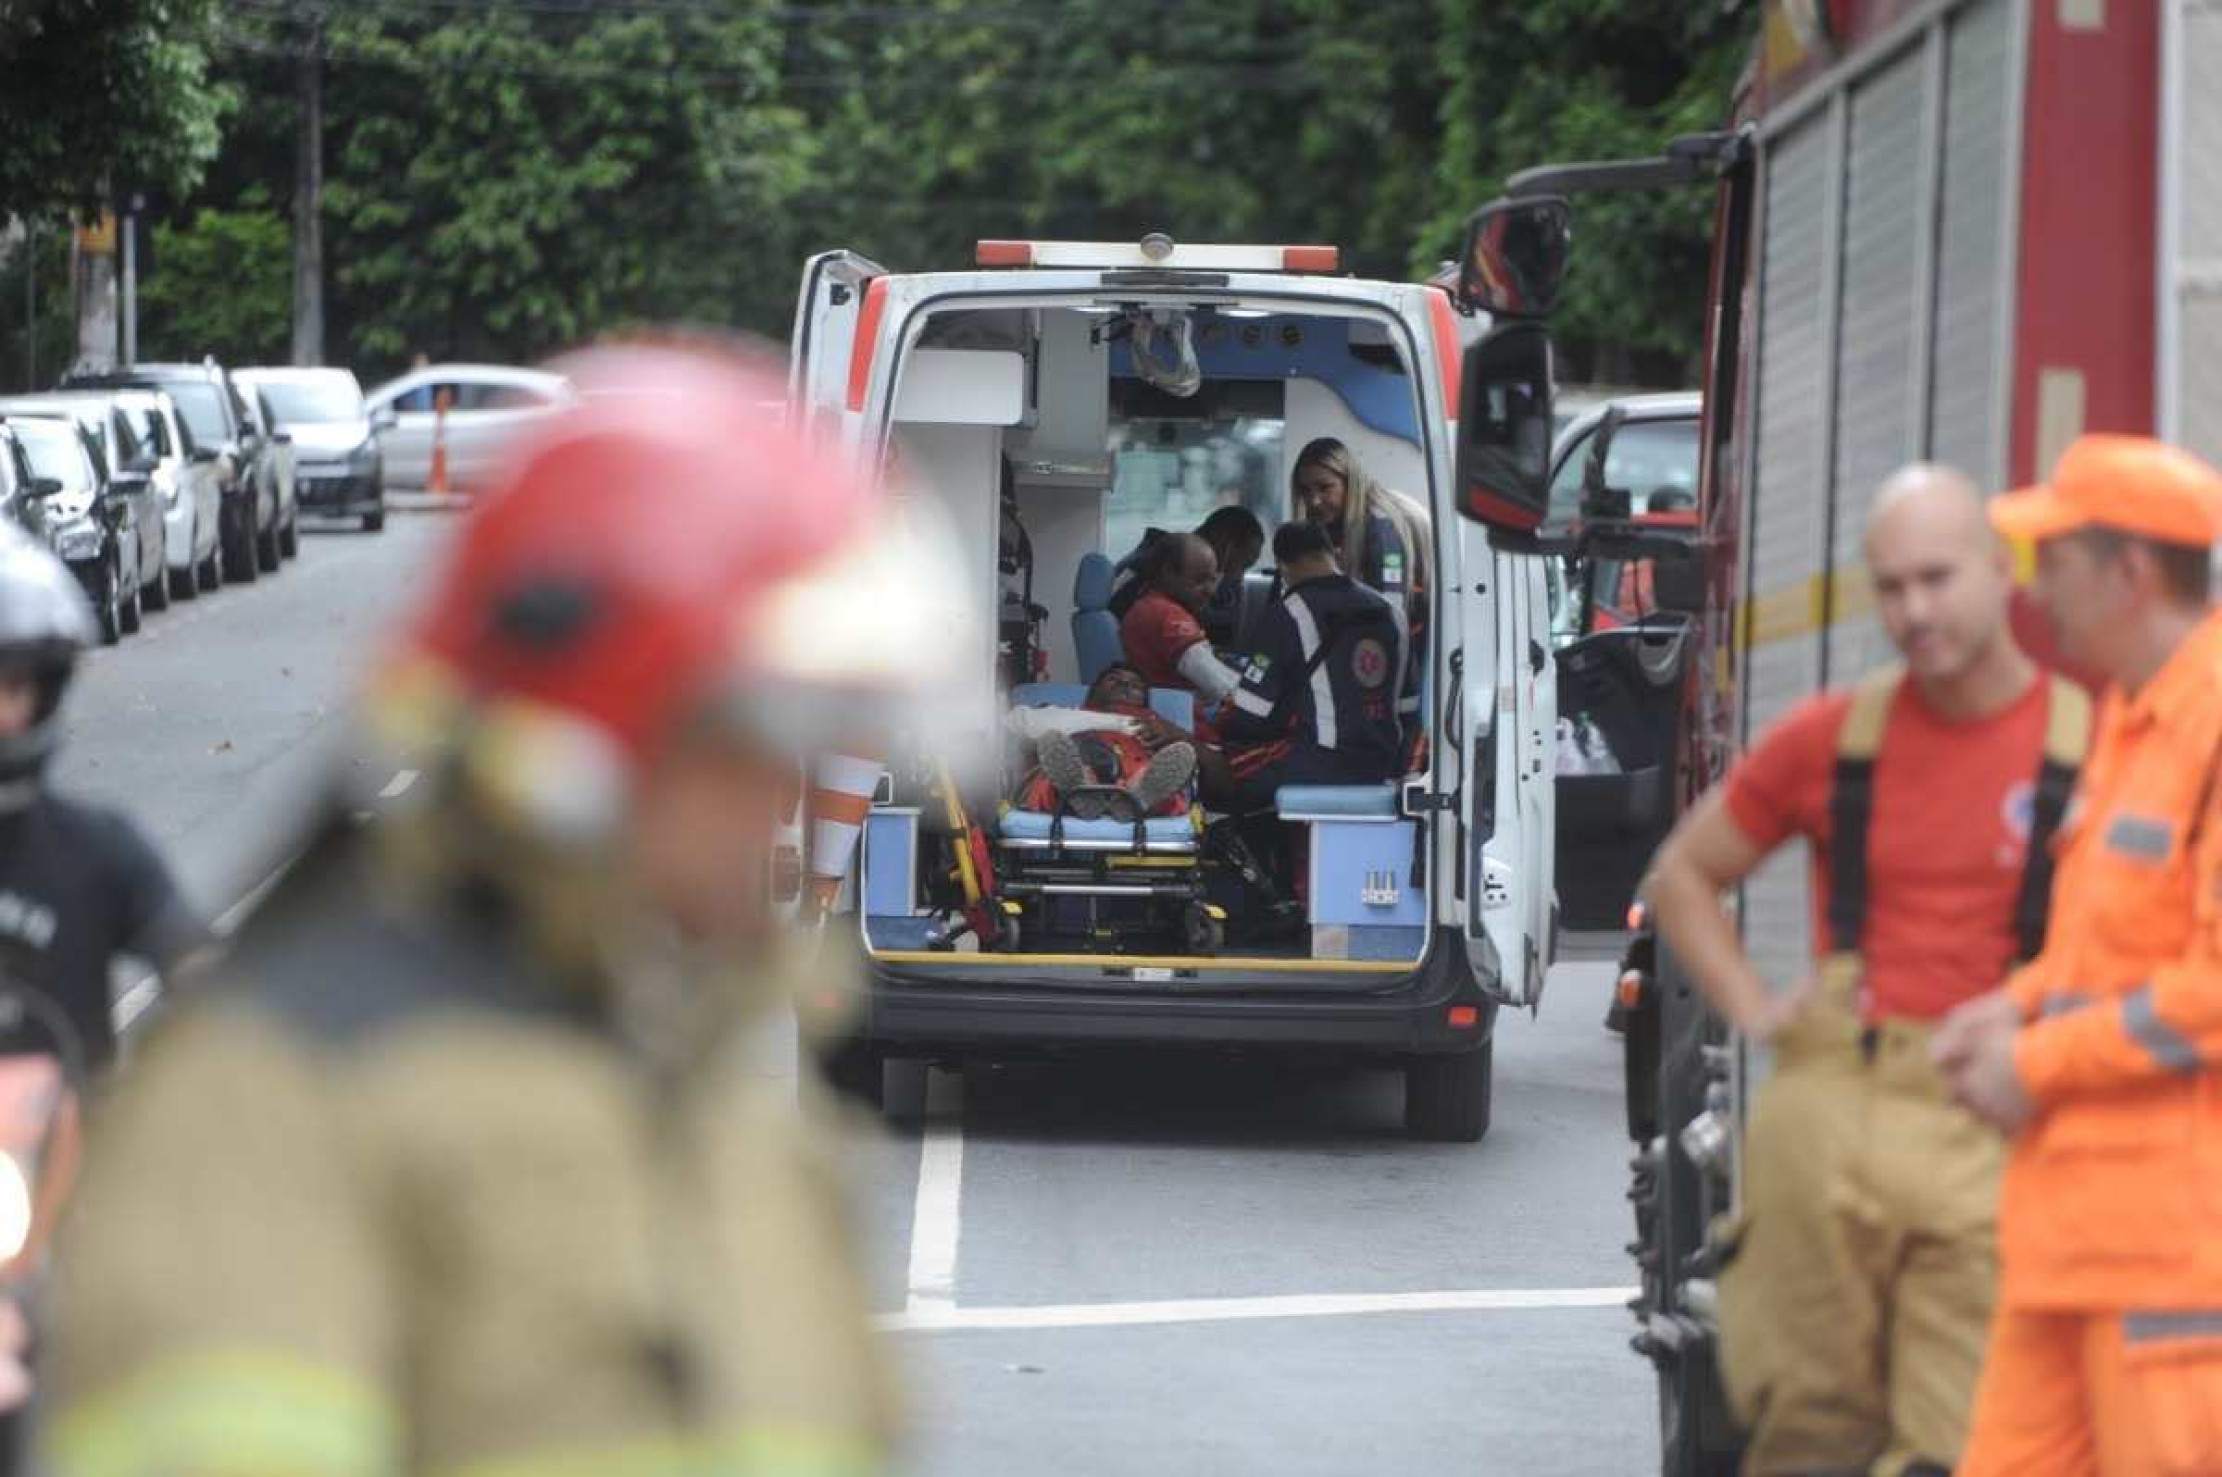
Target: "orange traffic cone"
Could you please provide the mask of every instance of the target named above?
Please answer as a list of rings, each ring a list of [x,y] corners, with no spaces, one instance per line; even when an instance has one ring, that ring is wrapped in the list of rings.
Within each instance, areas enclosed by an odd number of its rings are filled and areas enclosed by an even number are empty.
[[[435,424],[431,453],[428,492],[442,496],[449,492],[447,457],[445,445],[445,419],[453,396],[450,390],[443,388],[435,393]]]

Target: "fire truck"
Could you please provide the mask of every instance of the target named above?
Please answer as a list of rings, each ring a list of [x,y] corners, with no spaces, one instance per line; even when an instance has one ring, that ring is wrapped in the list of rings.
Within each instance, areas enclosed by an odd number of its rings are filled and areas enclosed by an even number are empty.
[[[1564,200],[1576,220],[1586,191],[1708,187],[1717,193],[1705,360],[1698,540],[1679,622],[1648,633],[1673,671],[1619,721],[1653,723],[1679,805],[1715,781],[1737,749],[1801,697],[1865,674],[1889,655],[1858,560],[1859,535],[1877,484],[1910,459],[1945,461],[1997,490],[2037,481],[2074,437],[2089,430],[2154,434],[2222,459],[2222,92],[2199,82],[2222,76],[2222,5],[2213,0],[1767,0],[1756,49],[1722,133],[1675,140],[1656,159],[1542,167],[1509,180],[1504,204]],[[1639,925],[1620,976],[1639,1284],[1634,1345],[1657,1370],[1664,1473],[1733,1472],[1738,1446],[1715,1380],[1714,1278],[1720,1258],[1707,1233],[1738,1200],[1738,1127],[1765,1055],[1736,1041]],[[1541,308],[1477,347],[1461,434],[1460,504],[1505,543],[1530,539],[1544,501],[1539,468],[1489,447],[1488,399],[1534,370]],[[1807,857],[1783,853],[1744,887],[1740,917],[1748,949],[1768,975],[1787,985],[1812,967]],[[1603,548],[1621,532],[1607,515],[1588,535]],[[1593,700],[1561,686],[1561,709]]]

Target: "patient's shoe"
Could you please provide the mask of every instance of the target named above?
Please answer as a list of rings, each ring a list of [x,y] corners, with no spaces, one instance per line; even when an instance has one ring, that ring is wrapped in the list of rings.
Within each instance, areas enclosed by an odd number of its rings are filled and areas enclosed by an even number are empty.
[[[1197,765],[1196,751],[1190,743],[1178,742],[1166,746],[1155,754],[1142,774],[1130,788],[1145,815],[1154,814],[1168,799],[1184,790],[1194,777]]]
[[[1036,745],[1042,769],[1071,813],[1080,819],[1093,819],[1102,816],[1104,803],[1101,798],[1084,793],[1097,784],[1072,737],[1064,732],[1052,730],[1039,735]]]

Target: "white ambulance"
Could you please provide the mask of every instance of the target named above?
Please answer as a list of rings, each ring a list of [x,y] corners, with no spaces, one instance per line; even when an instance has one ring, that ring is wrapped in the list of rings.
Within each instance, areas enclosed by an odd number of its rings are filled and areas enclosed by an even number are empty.
[[[1406,1072],[1409,1129],[1422,1137],[1476,1140],[1489,1123],[1492,1031],[1499,1006],[1537,1003],[1552,951],[1554,672],[1542,562],[1496,551],[1453,504],[1454,442],[1463,349],[1488,326],[1445,287],[1344,277],[1332,246],[1182,245],[1156,234],[1137,243],[982,241],[972,270],[899,274],[839,250],[807,263],[792,340],[791,391],[803,422],[894,468],[911,495],[933,500],[999,619],[980,631],[977,692],[952,692],[969,756],[997,756],[962,780],[931,756],[896,756],[870,815],[843,918],[867,955],[872,987],[856,1034],[834,1061],[843,1085],[875,1097],[889,1057],[964,1059],[1125,1044],[1322,1052],[1378,1059]],[[1028,759],[1010,739],[1011,706],[1078,707],[1090,680],[1121,654],[1111,597],[1120,562],[1152,529],[1189,530],[1217,507],[1247,507],[1270,534],[1291,516],[1291,473],[1300,448],[1322,436],[1343,442],[1377,482],[1427,514],[1432,568],[1407,771],[1379,784],[1287,786],[1262,813],[1087,817],[1015,803]],[[1268,569],[1252,570],[1217,645],[1235,666],[1279,592]],[[1185,729],[1201,720],[1192,692],[1152,690],[1150,704]]]

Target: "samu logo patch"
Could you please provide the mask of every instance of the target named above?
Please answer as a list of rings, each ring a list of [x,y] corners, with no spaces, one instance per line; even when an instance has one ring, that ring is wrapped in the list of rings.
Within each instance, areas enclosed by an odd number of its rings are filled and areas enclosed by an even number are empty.
[[[1369,637],[1358,642],[1352,652],[1351,669],[1357,681],[1368,690],[1380,688],[1389,678],[1391,665],[1387,649],[1379,640]]]

